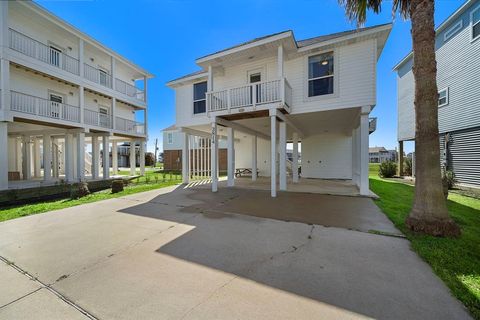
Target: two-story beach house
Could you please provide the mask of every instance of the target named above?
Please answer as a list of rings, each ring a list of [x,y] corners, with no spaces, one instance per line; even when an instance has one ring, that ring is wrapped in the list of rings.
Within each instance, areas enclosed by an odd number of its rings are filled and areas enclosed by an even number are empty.
[[[253,181],[257,181],[258,175],[265,179],[270,179],[269,187],[274,198],[278,190],[288,190],[289,182],[296,184],[315,179],[344,181],[345,185],[356,188],[357,194],[369,195],[368,176],[368,142],[372,123],[368,117],[376,103],[376,64],[391,30],[391,23],[297,41],[292,31],[286,31],[262,37],[197,59],[201,70],[169,82],[168,86],[174,89],[176,94],[176,127],[183,132],[182,168],[184,181],[188,182],[192,170],[205,168],[212,180],[212,191],[218,191],[218,138],[226,138],[227,150],[227,186],[235,185],[235,174],[250,170]],[[206,142],[198,147],[190,142],[191,135],[203,138]],[[287,143],[293,143],[292,162],[287,161]],[[298,168],[298,149],[301,142],[301,180]],[[291,180],[286,178],[289,164],[292,175]],[[190,161],[192,147],[196,161]]]
[[[55,183],[61,180],[69,183],[86,179],[107,179],[110,174],[109,156],[100,158],[100,154],[109,154],[111,144],[113,173],[117,171],[117,144],[126,141],[139,141],[142,154],[145,148],[147,116],[147,79],[151,77],[150,73],[139,67],[31,1],[0,1],[0,149],[0,189]]]
[[[468,0],[436,29],[436,58],[437,62],[438,106],[439,133],[441,152],[441,163],[443,168],[454,172],[459,183],[475,186],[480,186],[480,59],[480,0]],[[415,141],[415,126],[414,95],[415,85],[412,71],[413,53],[410,53],[393,68],[397,73],[398,137],[401,159],[403,155],[403,141]],[[404,160],[400,159],[400,166]]]

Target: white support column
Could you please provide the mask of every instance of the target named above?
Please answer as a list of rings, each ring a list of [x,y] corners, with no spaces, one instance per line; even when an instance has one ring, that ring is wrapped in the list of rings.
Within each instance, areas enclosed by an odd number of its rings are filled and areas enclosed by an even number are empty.
[[[234,148],[234,132],[233,128],[229,127],[226,128],[227,134],[227,176],[228,174],[227,186],[231,187],[234,186],[234,182],[235,176],[234,178],[235,169]]]
[[[189,174],[189,136],[187,133],[183,133],[182,157],[182,182],[188,184],[190,179]]]
[[[84,122],[85,99],[84,92],[84,88],[83,86],[79,86],[79,99],[80,117],[80,123],[83,124]]]
[[[140,159],[139,158],[140,166],[140,173],[142,176],[145,175],[145,140],[141,140],[140,143],[139,155]]]
[[[65,179],[67,182],[71,182],[75,179],[73,179],[74,173],[74,166],[73,161],[74,163],[73,150],[73,134],[69,133],[68,132],[65,136]]]
[[[111,66],[112,84],[112,89],[115,90],[116,88],[116,73],[117,75],[116,68],[116,61],[114,56],[111,56]]]
[[[103,164],[103,179],[109,179],[110,175],[110,161],[109,156],[110,158],[109,151],[109,136],[105,135],[101,138],[103,138],[102,143],[103,156],[102,160]]]
[[[116,128],[116,98],[112,97],[111,104],[111,114],[112,120],[111,127],[114,131]]]
[[[299,179],[298,168],[298,134],[297,132],[293,132],[293,146],[292,165],[292,177],[293,183],[298,183]]]
[[[270,115],[271,129],[271,197],[276,197],[277,193],[276,178],[277,172],[276,167],[277,157],[276,144],[277,146],[276,139],[276,115]]]
[[[282,122],[279,123],[279,149],[280,147],[279,154],[279,188],[280,190],[285,191],[287,190],[287,186],[286,165],[286,146],[287,148],[286,141],[286,123],[282,121]]]
[[[147,76],[144,76],[144,100],[146,105],[148,105],[148,98],[147,100],[148,92],[148,81]],[[148,133],[148,108],[145,108],[144,111],[144,131],[146,136]],[[155,160],[156,162],[156,159]]]
[[[80,181],[85,181],[85,133],[81,132],[80,131],[77,135],[76,140],[76,144],[77,170],[77,180]]]
[[[34,168],[34,177],[36,178],[40,178],[41,176],[41,167],[40,148],[40,142],[38,138],[36,137],[34,138],[33,153],[33,160]]]
[[[79,38],[78,52],[79,62],[79,71],[80,77],[84,78],[84,43],[83,39]]]
[[[8,132],[8,122],[0,122],[0,148],[3,150],[0,154],[0,190],[4,190],[8,189]]]
[[[99,154],[100,156],[99,143],[98,136],[94,135],[91,137],[92,145],[92,166],[91,170],[92,174],[92,179],[98,179],[99,177],[99,169],[100,171],[99,165],[100,161]]]
[[[30,180],[31,178],[31,155],[30,138],[29,136],[25,136],[23,137],[22,156],[22,166],[23,180]]]
[[[48,181],[51,180],[52,176],[52,145],[51,136],[47,134],[46,133],[43,137],[43,160],[44,172],[43,177],[44,181]]]
[[[281,44],[278,48],[277,55],[277,75],[279,79],[283,78],[284,76],[284,54],[283,47]]]
[[[11,104],[10,95],[10,64],[8,60],[1,58],[0,61],[0,114],[0,118],[5,119],[10,109],[10,102]],[[9,1],[0,1],[0,6],[4,3]]]
[[[369,147],[369,117],[370,107],[369,106],[365,107],[362,107],[362,112],[360,118],[360,195],[369,195],[369,182],[368,178],[369,168],[369,155],[368,151]]]
[[[213,91],[213,70],[211,65],[209,65],[208,68],[207,89],[208,92]]]
[[[190,134],[189,143],[189,163],[188,165],[189,171],[188,173],[190,178],[194,179],[195,175],[195,137],[191,135]]]
[[[357,128],[353,128],[355,129],[352,129],[352,182],[358,186],[359,186],[358,175],[357,177],[358,168],[357,170],[358,162],[358,158],[357,147],[358,141]]]
[[[257,179],[257,140],[257,136],[252,136],[252,181],[256,181]]]
[[[211,170],[212,188],[212,192],[217,192],[218,190],[218,143],[217,126],[216,121],[212,122],[212,129],[211,150]]]
[[[136,171],[136,142],[135,140],[131,140],[130,143],[130,153],[129,157],[130,165],[130,175],[135,175]]]
[[[115,175],[118,173],[118,142],[114,140],[112,142],[112,174]]]
[[[58,146],[58,142],[57,138],[53,137],[52,138],[52,177],[57,178],[59,177],[59,161]]]

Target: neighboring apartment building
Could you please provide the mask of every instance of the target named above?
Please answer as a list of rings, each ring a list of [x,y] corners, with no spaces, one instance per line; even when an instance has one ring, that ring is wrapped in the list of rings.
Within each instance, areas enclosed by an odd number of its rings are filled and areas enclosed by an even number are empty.
[[[480,186],[480,49],[480,0],[468,0],[444,22],[436,30],[437,81],[439,93],[438,106],[438,114],[442,167],[454,171],[457,178],[460,183]],[[403,141],[415,140],[414,81],[412,70],[413,53],[411,53],[394,67],[398,75],[398,139],[400,146],[400,154],[403,153]]]
[[[83,180],[87,177],[92,179],[109,178],[109,157],[100,158],[100,146],[109,152],[111,146],[113,155],[117,155],[117,144],[127,141],[138,141],[144,154],[147,127],[147,81],[152,75],[31,1],[0,1],[0,121],[0,145],[4,151],[0,154],[0,189],[30,186],[36,182],[46,184],[61,180],[69,183]],[[111,165],[115,174],[118,167],[117,157],[113,156]]]
[[[395,150],[387,150],[386,148],[382,147],[370,147],[369,150],[369,162],[372,163],[381,163],[387,161],[397,161],[397,151]]]
[[[176,91],[176,126],[183,134],[182,164],[184,181],[188,182],[191,170],[188,159],[190,149],[197,150],[189,141],[189,136],[203,137],[206,142],[207,156],[211,165],[212,192],[218,189],[218,136],[227,138],[227,156],[228,186],[234,186],[235,168],[252,168],[252,179],[256,180],[256,172],[271,179],[271,196],[276,196],[277,188],[287,191],[287,143],[293,143],[292,182],[298,184],[298,146],[301,142],[302,158],[302,178],[337,179],[352,181],[352,185],[357,185],[361,195],[370,194],[368,183],[368,142],[371,129],[369,115],[376,103],[376,64],[391,30],[391,23],[297,41],[291,30],[263,37],[198,58],[196,62],[202,70],[171,81],[167,85]]]

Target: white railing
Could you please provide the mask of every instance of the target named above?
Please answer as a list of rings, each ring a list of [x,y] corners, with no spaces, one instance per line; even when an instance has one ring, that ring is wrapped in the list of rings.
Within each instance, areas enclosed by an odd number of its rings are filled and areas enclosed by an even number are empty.
[[[126,95],[134,98],[138,100],[145,101],[145,98],[144,91],[138,88],[133,85],[126,82],[117,78],[115,80],[115,90]]]
[[[112,124],[112,119],[111,115],[105,114],[95,111],[87,109],[84,109],[84,120],[85,124],[106,128],[111,128]]]
[[[116,117],[115,122],[115,129],[123,132],[137,134],[145,134],[145,127],[143,123],[138,122],[131,120],[119,117]]]
[[[253,106],[270,103],[281,102],[291,107],[292,101],[292,88],[286,79],[282,79],[278,80],[275,80],[250,84],[246,85],[218,91],[207,92],[207,104],[209,112],[213,112]]]
[[[84,76],[86,79],[99,84],[106,87],[111,88],[112,88],[112,79],[111,75],[104,71],[100,69],[94,67],[86,63],[84,63]]]
[[[11,91],[11,110],[17,112],[36,115],[52,119],[69,121],[74,122],[80,122],[80,108],[66,104],[52,101],[38,97],[18,92]]]
[[[17,51],[35,59],[79,76],[79,60],[76,59],[54,48],[44,44],[10,28],[9,30],[9,47],[13,50]]]

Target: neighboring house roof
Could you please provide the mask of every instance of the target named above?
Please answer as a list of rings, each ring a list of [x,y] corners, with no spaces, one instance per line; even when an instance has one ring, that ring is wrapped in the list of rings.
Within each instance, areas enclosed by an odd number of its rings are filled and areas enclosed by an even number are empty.
[[[193,72],[175,79],[171,80],[167,83],[167,85],[174,82],[181,80],[193,80],[199,78],[206,77],[208,74],[208,72],[204,70],[200,70]],[[190,78],[192,79],[187,79]]]
[[[172,125],[168,127],[163,129],[162,131],[173,131],[177,130],[177,127],[174,125]]]
[[[383,152],[387,152],[387,149],[383,147],[373,147],[369,148],[369,153],[376,153]]]
[[[456,11],[440,24],[436,29],[436,34],[440,33],[442,31],[452,22],[464,13],[470,6],[472,4],[478,0],[467,0],[463,5],[459,7]],[[411,51],[393,67],[393,71],[399,70],[398,69],[413,57],[413,51]]]

